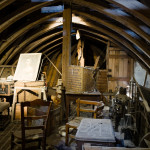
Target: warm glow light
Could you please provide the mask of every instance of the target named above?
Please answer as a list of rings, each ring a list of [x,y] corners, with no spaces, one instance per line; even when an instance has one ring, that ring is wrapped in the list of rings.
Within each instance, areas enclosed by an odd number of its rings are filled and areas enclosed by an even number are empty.
[[[73,23],[82,24],[83,25],[87,25],[87,24],[81,17],[75,16],[73,14],[72,21]]]
[[[54,22],[50,24],[48,28],[51,29],[52,28],[56,28],[54,27],[62,25],[62,22]]]
[[[78,29],[76,35],[76,40],[79,40],[80,38],[80,34]]]
[[[75,23],[84,25],[88,25],[87,24],[82,18],[72,15],[72,22]],[[48,20],[49,21],[53,21],[55,23],[63,23],[63,17],[56,17],[58,18],[55,17]]]

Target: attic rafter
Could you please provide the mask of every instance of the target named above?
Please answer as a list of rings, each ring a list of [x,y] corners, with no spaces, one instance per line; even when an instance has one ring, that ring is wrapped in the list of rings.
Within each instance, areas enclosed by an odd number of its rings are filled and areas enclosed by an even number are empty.
[[[62,40],[62,36],[56,39],[53,40],[51,41],[46,43],[46,44],[44,44],[43,45],[36,48],[36,50],[33,50],[34,49],[34,46],[29,49],[25,49],[24,53],[30,53],[30,52],[37,53],[43,50],[41,50],[51,45],[50,44],[53,44],[55,42],[60,40]],[[59,42],[60,44],[61,42]],[[33,51],[32,51],[33,50]]]
[[[140,41],[137,39],[136,39],[125,32],[124,29],[121,28],[111,23],[104,21],[104,20],[94,16],[90,15],[89,14],[78,11],[72,11],[77,14],[85,17],[89,19],[99,23],[105,26],[110,29],[119,34],[128,40],[133,43],[138,47],[150,58],[150,52],[146,46],[146,44],[141,41]]]
[[[16,12],[16,14],[13,18],[11,15],[11,18],[2,24],[0,26],[0,33],[3,31],[15,22],[27,15],[34,12],[35,11],[42,8],[43,7],[54,4],[55,3],[60,1],[61,0],[57,0],[53,1],[49,2],[50,1],[46,2],[45,2],[38,4],[37,5],[25,10],[21,12]]]
[[[133,46],[123,38],[122,37],[118,37],[116,34],[112,33],[109,31],[101,27],[98,27],[92,24],[88,23],[87,23],[90,28],[93,28],[98,31],[104,34],[109,35],[109,37],[113,38],[114,39],[125,46],[126,47],[130,50],[133,51],[131,52],[135,54],[134,55],[142,60],[149,69],[150,67],[150,61],[147,59],[143,58],[143,56],[139,53],[137,51],[134,47],[133,49]],[[86,26],[84,24],[81,25]]]
[[[39,45],[41,45],[47,41],[47,43],[42,46],[43,48],[50,45],[51,44],[61,39],[59,38],[55,38],[55,39],[50,41],[49,43],[48,39],[49,40],[55,36],[57,35],[61,35],[62,33],[62,31],[58,31],[60,32],[56,32],[55,34],[52,34],[48,36],[43,38],[36,41],[35,41],[26,47],[23,52],[28,53],[30,53],[33,49],[37,48],[35,49],[39,49],[41,46]]]
[[[98,12],[103,14],[115,20],[123,25],[127,26],[128,28],[136,33],[140,36],[144,38],[144,39],[150,43],[150,36],[144,32],[144,31],[139,28],[139,24],[135,21],[134,21],[133,17],[131,20],[129,17],[122,16],[118,16],[111,13],[113,12],[109,12],[106,10],[108,10],[107,8],[93,3],[88,1],[88,2],[84,0],[80,1],[82,0],[71,0],[71,2],[79,5],[83,7],[87,7]],[[64,0],[67,2],[68,2],[68,0]],[[70,0],[69,1],[70,3]]]
[[[45,33],[55,29],[57,27],[51,28],[46,27],[41,29],[40,27],[41,30],[32,35],[21,43],[20,44],[16,49],[15,48],[13,52],[12,53],[9,49],[0,61],[0,64],[4,64],[2,63],[7,64],[8,64],[9,61],[18,53],[29,43],[36,38],[44,34]],[[62,25],[62,23],[58,23],[58,27],[60,25]]]
[[[88,33],[90,33],[94,35],[98,36],[106,40],[110,40],[110,38],[104,35],[94,32],[89,30]],[[82,31],[88,32],[87,31],[86,29],[82,29],[80,27],[81,32]]]
[[[42,23],[47,20],[53,17],[59,16],[59,15],[63,13],[52,13],[54,14],[50,14],[45,17],[41,18],[38,20],[28,25],[14,33],[13,35],[9,37],[5,43],[0,46],[0,53],[1,55],[3,51],[12,43],[18,38],[24,34],[35,26],[37,26],[37,25]]]
[[[63,37],[62,36],[58,38],[54,40],[52,40],[52,41],[45,44],[44,44],[38,48],[35,48],[37,49],[33,52],[36,53],[43,51],[41,50],[43,49],[50,45],[51,44],[52,44],[57,41],[62,40]],[[29,49],[27,49],[27,50],[23,52],[27,53],[30,53],[31,52],[33,48]],[[44,54],[45,53],[48,52],[43,50]],[[75,33],[70,34],[73,35],[77,33]],[[61,43],[63,42],[58,42]],[[57,45],[57,44],[56,43],[56,45]]]
[[[1,0],[0,5],[0,10],[4,8],[9,5],[15,1],[17,0]]]
[[[118,0],[105,0],[108,1],[110,3],[114,4],[119,7],[123,9],[127,12],[128,12],[134,16],[142,21],[149,26],[150,26],[150,19],[143,14],[139,12],[138,11],[138,10],[142,10],[142,6],[143,4],[136,0],[131,0],[133,1],[129,0],[122,1]],[[128,6],[129,4],[135,8],[136,9],[132,9],[128,8]],[[150,9],[145,5],[144,4],[145,9],[146,9],[150,11]],[[141,3],[141,7],[139,6]]]
[[[44,54],[47,52],[51,52],[50,51],[58,46],[62,45],[62,42],[59,43],[49,48],[45,51],[41,52]],[[17,64],[17,62],[19,58],[19,56],[13,63],[13,64]],[[34,51],[37,52],[37,51],[38,50]]]
[[[81,34],[84,35],[87,37],[92,38],[90,39],[95,39],[96,41],[103,42],[101,43],[107,44],[107,42],[98,38],[91,36],[87,34]]]

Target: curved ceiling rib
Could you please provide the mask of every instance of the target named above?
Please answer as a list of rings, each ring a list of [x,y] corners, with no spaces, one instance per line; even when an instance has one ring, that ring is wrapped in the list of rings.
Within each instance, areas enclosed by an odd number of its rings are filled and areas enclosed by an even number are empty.
[[[10,50],[9,49],[0,61],[0,64],[4,64],[2,63],[6,64],[4,65],[8,64],[11,59],[18,53],[26,46],[32,41],[38,37],[44,34],[45,33],[55,29],[57,27],[51,28],[50,28],[46,26],[45,28],[40,27],[42,28],[40,28],[41,30],[32,35],[17,46],[17,48],[13,50],[13,52]],[[62,26],[62,23],[58,23],[58,28],[61,24]]]
[[[124,31],[125,30],[115,25],[105,21],[101,19],[94,16],[90,15],[89,14],[78,11],[72,11],[75,13],[82,16],[87,17],[87,18],[99,23],[114,31],[114,32],[118,32],[116,33],[121,35],[128,40],[133,43],[138,47],[140,47],[138,48],[142,50],[140,51],[143,51],[150,59],[150,51],[147,49],[142,41],[140,41],[137,39],[131,36]]]
[[[1,0],[0,5],[0,10],[4,8],[9,5],[15,1],[17,0]]]
[[[138,1],[136,0],[131,0],[133,1],[129,0],[122,1],[118,0],[105,0],[108,1],[110,3],[114,4],[119,7],[123,9],[127,12],[131,14],[142,21],[149,26],[150,26],[150,19],[146,16],[137,10],[144,10],[144,11],[146,10],[147,12],[150,11],[150,9],[145,5],[144,5]]]
[[[50,1],[46,2],[45,2],[38,4],[37,5],[27,9],[21,12],[19,12],[17,11],[15,16],[10,18],[10,19],[6,21],[2,24],[0,26],[0,33],[3,31],[15,22],[27,15],[32,13],[33,12],[42,8],[43,7],[54,4],[55,3],[60,1],[61,0],[57,0],[53,1],[49,2]]]
[[[148,68],[149,66],[149,61],[147,62],[148,61],[144,58],[143,57],[140,53],[136,53],[138,52],[132,47],[131,48],[131,44],[125,40],[124,41],[123,37],[119,37],[119,39],[117,35],[111,32],[110,32],[107,30],[106,29],[95,26],[92,24],[89,23],[85,26],[89,26],[90,28],[94,28],[94,29],[107,35],[110,35],[108,36],[116,40],[116,38],[118,42],[122,44],[129,49],[138,57],[142,60],[144,61]],[[43,45],[43,48],[47,46],[46,44],[44,47]],[[83,25],[85,24],[79,23],[82,25]],[[48,44],[49,46],[49,43]]]
[[[32,3],[28,0],[23,0],[22,2],[18,0],[2,0],[0,3],[0,9],[1,13],[5,8],[5,7],[10,8],[12,4],[13,9],[19,2],[19,6],[23,2],[29,7],[22,7],[16,10],[11,14],[6,16],[3,20],[4,21],[0,26],[0,34],[6,36],[6,41],[0,41],[0,56],[4,56],[0,60],[0,65],[7,64],[11,62],[16,63],[18,58],[14,58],[22,52],[41,52],[45,53],[49,55],[53,54],[53,52],[58,50],[62,44],[62,31],[58,31],[54,33],[55,29],[63,24],[63,22],[55,22],[55,24],[47,20],[62,16],[62,12],[48,14],[44,14],[40,15],[35,18],[34,17],[36,15],[36,11],[39,11],[43,7],[56,5],[60,2],[65,2],[65,4],[72,5],[72,12],[81,18],[85,21],[84,23],[80,22],[73,22],[73,27],[77,30],[86,31],[85,36],[91,39],[94,39],[99,42],[102,38],[106,40],[111,41],[116,44],[121,48],[129,52],[131,56],[143,62],[146,67],[150,69],[150,27],[150,20],[149,16],[144,14],[149,10],[148,6],[141,5],[146,8],[143,12],[139,9],[141,2],[134,0],[130,1],[130,0],[123,1],[117,0],[104,0],[103,2],[88,0],[55,0],[46,2],[38,3]],[[20,25],[13,30],[17,22],[20,22]],[[39,25],[41,28],[36,32],[32,29],[37,29]],[[148,27],[145,31],[141,26]],[[52,47],[47,47],[52,43]],[[46,22],[47,26],[43,26]],[[48,24],[52,26],[48,28]],[[47,40],[51,41],[48,44]],[[105,3],[102,6],[101,3]],[[26,37],[27,34],[30,37]],[[134,10],[133,6],[136,7]],[[23,23],[24,17],[25,19]],[[34,18],[34,20],[30,19]],[[47,33],[50,31],[51,33]],[[120,14],[118,13],[123,12]],[[97,38],[100,37],[100,39]]]
[[[35,26],[42,23],[43,22],[53,17],[59,16],[61,13],[53,13],[55,14],[50,14],[45,17],[41,18],[38,20],[26,26],[20,30],[19,30],[14,34],[10,37],[9,37],[5,43],[1,45],[0,49],[0,53],[1,55],[3,51],[13,42],[19,37],[24,34]]]
[[[62,43],[63,42],[59,43],[53,46],[46,50],[49,51],[54,48],[62,44]],[[18,59],[17,57],[13,64],[14,65],[16,65],[18,61],[19,57]],[[41,54],[45,54],[46,52],[45,51]]]
[[[113,33],[103,28],[95,26],[96,25],[91,25],[89,24],[90,29],[91,27],[100,32],[104,34],[109,35],[107,36],[113,39],[123,45],[133,53],[135,53],[133,54],[137,56],[135,57],[137,57],[143,61],[148,68],[150,68],[150,60],[144,57],[143,59],[143,57],[140,53],[139,54],[135,48],[133,48],[133,47],[130,43],[123,39],[125,38],[121,37],[120,37]],[[82,24],[83,26],[85,25],[83,24]]]
[[[104,14],[109,17],[115,20],[123,25],[124,25],[129,28],[129,29],[133,31],[150,43],[150,36],[142,30],[139,27],[139,26],[138,22],[135,22],[132,17],[132,19],[128,18],[130,17],[123,16],[119,16],[119,13],[114,15],[111,9],[110,10],[107,8],[91,2],[88,2],[84,0],[80,1],[82,0],[72,0],[72,4],[73,3],[77,4],[83,7],[87,7],[91,9],[99,12],[100,13]],[[67,1],[69,0],[65,0]]]

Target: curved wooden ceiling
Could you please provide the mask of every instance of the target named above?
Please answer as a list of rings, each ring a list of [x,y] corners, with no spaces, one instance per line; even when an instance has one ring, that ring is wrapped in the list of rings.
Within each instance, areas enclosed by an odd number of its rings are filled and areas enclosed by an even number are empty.
[[[119,47],[127,52],[130,56],[139,61],[148,69],[150,69],[150,4],[149,0],[101,0],[103,1],[95,0],[45,0],[38,2],[31,2],[31,0],[1,0],[0,5],[0,59],[0,65],[16,64],[20,53],[41,52],[49,56],[53,55],[53,52],[62,50],[62,29],[63,23],[62,18],[63,12],[41,13],[41,8],[50,6],[69,5],[72,9],[73,17],[78,18],[78,20],[72,19],[72,29],[73,27],[72,35],[74,35],[77,30],[81,31],[81,36],[83,36],[101,42],[107,43],[108,40],[114,43]],[[72,40],[76,40],[73,37]]]

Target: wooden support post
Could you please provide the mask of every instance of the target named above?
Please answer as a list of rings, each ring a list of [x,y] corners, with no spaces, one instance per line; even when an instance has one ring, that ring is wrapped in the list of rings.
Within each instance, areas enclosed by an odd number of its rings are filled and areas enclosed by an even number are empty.
[[[71,8],[65,5],[65,8],[63,14],[63,41],[62,56],[62,78],[63,84],[65,87],[67,82],[68,67],[71,63],[71,27],[72,17]]]

